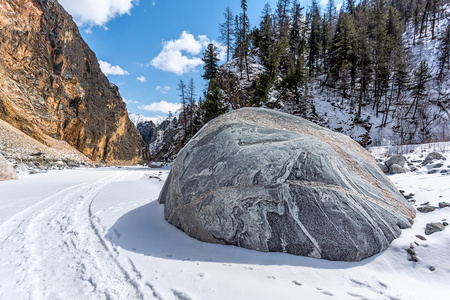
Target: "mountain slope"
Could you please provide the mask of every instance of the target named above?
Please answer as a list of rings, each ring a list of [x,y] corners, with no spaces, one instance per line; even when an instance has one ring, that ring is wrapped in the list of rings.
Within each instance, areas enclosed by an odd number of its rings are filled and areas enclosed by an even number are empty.
[[[0,118],[46,145],[48,137],[60,140],[64,140],[94,161],[104,161],[112,163],[134,163],[140,161],[146,152],[141,137],[129,119],[125,105],[116,86],[110,83],[101,71],[95,55],[81,37],[77,27],[70,16],[55,0],[4,0],[0,5]]]

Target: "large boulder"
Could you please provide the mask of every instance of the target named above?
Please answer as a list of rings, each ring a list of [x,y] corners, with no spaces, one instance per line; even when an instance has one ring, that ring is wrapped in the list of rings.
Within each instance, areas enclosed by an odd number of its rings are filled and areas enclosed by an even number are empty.
[[[0,154],[0,181],[13,180],[19,179],[18,178],[17,174],[10,163],[4,158],[2,154]]]
[[[348,137],[321,127],[298,117],[265,109],[245,108],[223,115],[212,121],[193,138],[179,154],[159,197],[159,202],[165,204],[164,213],[166,220],[196,239],[207,242],[233,245],[261,251],[282,252],[331,260],[357,261],[375,254],[387,248],[391,241],[400,235],[401,229],[410,227],[416,212],[381,171],[369,153]]]

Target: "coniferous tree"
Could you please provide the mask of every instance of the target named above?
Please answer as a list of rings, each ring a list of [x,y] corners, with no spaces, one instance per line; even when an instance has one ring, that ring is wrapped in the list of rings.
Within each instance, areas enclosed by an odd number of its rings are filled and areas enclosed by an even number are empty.
[[[287,38],[289,34],[289,8],[291,0],[278,0],[276,6],[275,18],[276,22],[276,33],[277,39],[282,40],[280,39]]]
[[[202,61],[205,63],[203,67],[204,71],[204,73],[202,76],[203,79],[208,80],[212,79],[216,73],[218,69],[218,64],[219,60],[217,51],[217,47],[210,43],[207,47],[203,55]]]
[[[226,7],[224,14],[224,18],[225,18],[224,22],[219,25],[219,31],[220,33],[219,40],[226,46],[227,50],[227,62],[230,58],[230,53],[232,53],[232,49],[233,43],[232,44],[233,32],[233,25],[234,17],[230,7]]]
[[[334,73],[335,78],[340,80],[340,89],[344,98],[347,97],[348,90],[350,83],[350,69],[354,66],[356,58],[354,50],[356,41],[357,41],[356,31],[352,17],[347,13],[341,12],[338,20],[336,32],[333,42],[332,72]]]
[[[266,61],[272,51],[273,45],[274,44],[273,37],[273,20],[271,14],[271,9],[270,4],[266,3],[263,9],[262,14],[260,25],[260,30],[261,40],[259,44],[260,51],[261,57],[264,63],[266,63]]]
[[[178,83],[177,90],[181,93],[179,94],[180,100],[180,102],[182,106],[181,109],[181,113],[183,116],[183,122],[184,138],[188,137],[187,136],[187,96],[186,92],[187,92],[186,88],[186,84],[182,81],[184,80],[180,80],[179,85]]]
[[[250,80],[249,75],[248,61],[249,39],[248,37],[250,29],[250,22],[247,13],[248,6],[247,5],[247,0],[241,0],[241,6],[242,12],[240,17],[241,21],[241,32],[242,46],[241,55],[243,55],[242,59],[240,60],[244,60],[247,78],[247,80]],[[241,74],[241,79],[242,77],[242,72]]]
[[[309,48],[309,57],[308,61],[309,71],[309,76],[313,76],[314,72],[318,67],[318,61],[320,53],[321,47],[321,17],[320,12],[317,1],[313,0],[310,15],[310,30],[308,46]]]
[[[210,80],[207,94],[205,100],[201,106],[202,113],[202,117],[205,124],[206,123],[215,118],[226,111],[225,107],[224,107],[222,102],[223,96],[221,90],[222,88],[219,80],[214,78]]]
[[[282,40],[277,40],[275,44],[272,52],[269,56],[266,63],[266,69],[259,77],[256,83],[256,87],[254,89],[251,93],[250,104],[254,106],[258,106],[262,103],[266,103],[268,99],[268,95],[275,81],[278,77],[279,71],[279,65],[282,54],[287,52],[288,45],[287,38]]]
[[[439,80],[443,80],[445,73],[445,69],[446,65],[448,70],[450,63],[450,24],[447,24],[447,26],[443,32],[439,42],[441,42],[439,60],[439,67],[438,78]]]
[[[429,72],[429,68],[427,63],[424,60],[420,65],[418,70],[414,71],[414,80],[411,88],[413,100],[406,114],[410,114],[409,113],[414,106],[412,118],[414,120],[416,116],[417,110],[420,102],[425,98],[426,94],[426,85],[432,77]]]
[[[195,97],[197,96],[195,92],[195,86],[193,78],[191,78],[187,87],[186,93],[188,106],[188,113],[187,111],[189,122],[189,136],[193,136],[193,133],[194,113],[196,105],[195,101]]]

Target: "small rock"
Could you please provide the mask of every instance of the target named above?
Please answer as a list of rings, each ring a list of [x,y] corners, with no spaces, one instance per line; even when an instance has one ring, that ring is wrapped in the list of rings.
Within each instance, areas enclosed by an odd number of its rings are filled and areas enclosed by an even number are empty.
[[[410,261],[418,262],[418,259],[416,255],[411,255],[411,257]]]
[[[450,207],[450,203],[444,202],[439,202],[438,207],[439,205],[439,209],[440,208]]]
[[[433,168],[440,168],[444,165],[441,163],[439,163],[435,165],[434,164]]]
[[[413,196],[408,195],[404,195],[404,198],[408,200],[413,198]]]
[[[391,157],[385,162],[385,165],[390,168],[391,166],[395,164],[401,167],[405,164],[406,160],[406,158],[404,156],[400,155],[395,155]]]
[[[448,172],[448,170],[444,169],[445,170],[441,170],[440,173],[443,174],[447,174]]]
[[[437,232],[445,230],[445,226],[441,223],[428,223],[426,226],[425,230],[425,234],[428,235],[430,235]]]
[[[450,225],[446,222],[441,223],[445,226],[446,226]]]
[[[436,270],[435,267],[432,266],[428,269],[433,272],[434,271]]]
[[[426,203],[419,204],[422,206],[429,205],[429,202],[424,202]]]
[[[399,190],[400,193],[403,194],[406,192],[403,190]]]
[[[421,235],[417,235],[415,236],[421,240],[425,240],[427,239],[423,236]]]
[[[406,248],[407,254],[408,252],[411,256],[416,254],[414,249],[415,248],[411,247],[407,249]]]
[[[400,165],[396,164],[391,164],[393,165],[390,165],[389,169],[389,173],[391,174],[395,174],[406,173],[406,172]]]
[[[43,152],[38,152],[30,154],[30,156],[40,156],[44,154]]]
[[[378,166],[381,170],[382,171],[385,173],[388,173],[389,172],[389,168],[383,163],[379,163],[377,164]]]
[[[437,159],[442,160],[446,160],[446,158],[441,154],[437,152],[431,152],[425,159],[425,161],[430,160]]]
[[[414,172],[418,170],[419,169],[415,167],[411,167],[410,170],[412,172]]]
[[[428,206],[425,206],[417,208],[418,211],[422,213],[428,213],[433,211],[438,207],[435,207],[427,205]]]
[[[430,169],[432,170],[428,171],[428,174],[434,174],[438,172],[438,170],[434,169]]]

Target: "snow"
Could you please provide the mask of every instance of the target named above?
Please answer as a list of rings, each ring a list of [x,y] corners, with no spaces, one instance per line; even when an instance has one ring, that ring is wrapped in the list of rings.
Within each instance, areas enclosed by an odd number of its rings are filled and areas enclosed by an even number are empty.
[[[162,117],[146,117],[140,114],[131,113],[127,114],[129,115],[130,120],[136,127],[140,124],[146,122],[152,121],[153,123],[158,125],[159,124],[163,122],[166,118]]]
[[[25,174],[17,181],[0,182],[0,299],[300,299],[445,299],[450,293],[450,261],[447,254],[450,243],[450,229],[427,236],[424,242],[415,236],[424,235],[425,223],[450,220],[450,208],[443,208],[427,214],[419,213],[412,228],[403,231],[401,237],[395,240],[387,250],[370,258],[354,263],[334,262],[280,253],[262,253],[237,247],[204,243],[189,237],[163,220],[163,206],[156,203],[159,193],[169,173],[169,168],[153,169],[145,167],[108,168],[63,170],[31,175]],[[426,201],[435,207],[441,201],[450,202],[450,176],[420,172],[389,176],[398,188],[414,194],[415,208]],[[410,262],[405,250],[414,243],[419,262]],[[408,152],[410,159],[426,156],[426,152]],[[384,156],[388,153],[377,149],[377,156]],[[449,159],[450,153],[444,150],[444,155]]]

